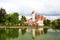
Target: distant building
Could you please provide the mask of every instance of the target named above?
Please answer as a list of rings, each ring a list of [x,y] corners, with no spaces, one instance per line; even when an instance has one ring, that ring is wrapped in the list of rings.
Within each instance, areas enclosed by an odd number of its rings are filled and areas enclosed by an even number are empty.
[[[26,23],[29,25],[33,25],[32,24],[40,26],[44,26],[44,25],[43,21],[46,20],[46,17],[39,15],[35,15],[35,13],[36,12],[32,11],[32,18],[31,19],[27,19]]]

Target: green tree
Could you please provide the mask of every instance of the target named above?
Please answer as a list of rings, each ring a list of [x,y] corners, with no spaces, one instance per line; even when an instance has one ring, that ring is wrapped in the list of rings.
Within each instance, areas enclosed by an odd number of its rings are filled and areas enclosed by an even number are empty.
[[[52,22],[52,26],[57,26],[58,24],[57,20],[55,20]]]
[[[16,12],[14,12],[12,17],[14,18],[12,19],[14,22],[14,24],[18,24],[19,22],[19,14]]]
[[[26,21],[26,17],[24,16],[22,16],[20,23],[22,25],[24,25]]]
[[[60,19],[57,19],[58,25],[59,27],[60,25]]]
[[[1,8],[0,9],[0,24],[4,24],[5,20],[5,17],[6,13],[5,9]]]
[[[5,25],[9,25],[9,20],[10,14],[6,14],[5,17]]]
[[[46,26],[50,26],[50,22],[51,24],[50,20],[46,19],[48,20],[44,20],[44,25]]]
[[[60,28],[60,19],[57,19],[52,22],[52,26],[54,26],[56,28]]]
[[[6,21],[5,19],[5,25],[17,25],[19,21],[19,14],[16,12],[12,13],[14,14],[7,14],[5,17]]]

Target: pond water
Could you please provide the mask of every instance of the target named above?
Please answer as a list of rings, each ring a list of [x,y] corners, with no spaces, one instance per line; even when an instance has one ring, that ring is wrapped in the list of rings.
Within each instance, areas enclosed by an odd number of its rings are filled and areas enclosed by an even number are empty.
[[[35,32],[35,36],[34,34],[31,34],[33,33],[32,29],[24,29],[12,28],[0,28],[0,40],[60,40],[60,30],[47,29],[44,29],[44,34],[40,34]],[[33,36],[34,35],[34,38]]]

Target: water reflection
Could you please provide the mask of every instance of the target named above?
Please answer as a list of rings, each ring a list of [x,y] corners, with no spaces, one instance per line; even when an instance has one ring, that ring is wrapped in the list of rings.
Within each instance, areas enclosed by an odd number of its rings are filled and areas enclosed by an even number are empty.
[[[41,31],[41,29],[39,28],[37,29],[22,28],[22,29],[20,29],[20,32],[18,28],[0,28],[0,40],[50,40],[51,39],[51,40],[54,40],[55,39],[57,40],[59,39],[60,40],[59,36],[60,37],[59,33],[60,34],[60,30],[57,30],[57,29],[47,29],[47,28],[44,29]],[[57,30],[57,32],[55,30]],[[16,39],[17,37],[18,39]],[[56,36],[58,36],[56,37]],[[53,35],[54,34],[54,35]],[[57,38],[58,37],[58,38]]]
[[[7,28],[6,31],[7,37],[11,38],[15,38],[18,37],[19,33],[19,29],[15,28]]]
[[[10,38],[8,40],[11,38],[17,38],[19,34],[17,33],[19,33],[19,29],[15,28],[10,28],[4,29],[6,28],[0,28],[0,40],[7,40],[5,39]]]
[[[26,33],[26,29],[28,28],[25,28],[21,29],[22,36],[23,35]]]
[[[42,28],[34,29],[22,28],[21,31],[22,36],[23,35],[27,33],[25,32],[29,32],[28,31],[32,33],[31,36],[32,34],[31,38],[32,36],[32,40],[35,40],[35,36],[39,36],[45,34],[46,34],[48,29],[47,28],[43,29]]]
[[[39,36],[47,33],[47,29],[45,28],[46,29],[40,28],[36,29],[33,29],[32,32],[32,40],[35,40],[35,36]]]
[[[35,34],[36,36],[46,34],[48,29],[46,28],[45,27],[42,31],[39,27],[39,29],[35,29]]]
[[[45,35],[48,31],[47,32],[48,28],[44,28],[44,33]]]
[[[6,40],[6,32],[4,28],[0,28],[0,40]]]

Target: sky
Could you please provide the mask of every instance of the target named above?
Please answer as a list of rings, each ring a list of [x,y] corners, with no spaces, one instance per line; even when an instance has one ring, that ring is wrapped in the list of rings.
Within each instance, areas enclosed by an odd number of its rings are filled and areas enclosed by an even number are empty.
[[[60,18],[60,0],[0,0],[0,8],[4,8],[8,14],[10,13],[17,12],[21,15],[19,16],[23,15],[27,17],[28,18],[30,18],[32,16],[31,13],[33,9],[37,15],[38,14],[39,14],[44,16],[48,19],[52,20]]]

